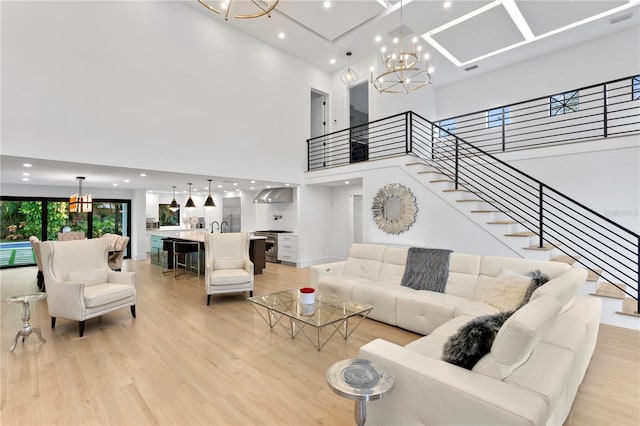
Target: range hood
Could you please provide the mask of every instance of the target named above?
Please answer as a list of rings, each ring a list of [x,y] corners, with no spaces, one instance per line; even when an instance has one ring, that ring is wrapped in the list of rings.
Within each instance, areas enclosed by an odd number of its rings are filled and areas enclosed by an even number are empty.
[[[265,189],[260,192],[254,199],[254,203],[291,203],[293,200],[293,188],[287,187],[280,188],[275,188]]]

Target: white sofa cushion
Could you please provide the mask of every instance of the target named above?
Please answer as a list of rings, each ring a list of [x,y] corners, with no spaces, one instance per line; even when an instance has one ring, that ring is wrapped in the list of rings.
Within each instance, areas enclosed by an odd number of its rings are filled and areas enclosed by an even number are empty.
[[[556,278],[549,281],[535,290],[531,296],[530,301],[546,295],[554,297],[562,306],[561,312],[567,311],[571,306],[575,298],[584,284],[588,274],[587,269],[577,268],[572,268],[563,275],[561,279]]]
[[[396,315],[397,325],[403,328],[417,332],[425,335],[429,334],[436,328],[454,317],[454,312],[456,307],[467,301],[464,298],[444,293],[439,293],[422,290],[415,290],[401,286],[397,291],[397,299]]]
[[[445,289],[445,293],[465,298],[470,300],[474,300],[475,289],[482,257],[472,254],[467,254],[452,252],[449,258],[449,275]]]
[[[244,258],[240,257],[225,257],[223,258],[216,258],[214,261],[214,269],[244,269]]]
[[[508,270],[503,270],[495,279],[492,287],[483,295],[482,302],[494,307],[503,312],[515,310],[520,306],[531,283],[531,276],[518,274]]]
[[[212,271],[209,275],[210,279],[210,284],[215,286],[222,285],[230,285],[246,283],[251,279],[250,274],[244,269],[220,269]]]
[[[377,279],[385,248],[386,246],[369,244],[352,244],[349,254],[344,266],[344,275],[348,275],[375,280]]]
[[[533,349],[553,325],[560,311],[561,306],[554,298],[546,296],[529,303],[518,310],[506,321],[497,334],[489,354],[485,355],[474,367],[472,370],[501,380],[510,375],[513,371],[527,360]]]
[[[396,325],[396,305],[397,285],[376,281],[374,283],[361,285],[357,284],[353,286],[352,293],[352,300],[356,300],[358,303],[374,305],[374,309],[368,314],[369,318],[387,323],[392,325]]]
[[[400,248],[389,247],[385,248],[377,279],[379,281],[389,282],[400,285],[404,272],[406,264],[408,249],[406,248]]]

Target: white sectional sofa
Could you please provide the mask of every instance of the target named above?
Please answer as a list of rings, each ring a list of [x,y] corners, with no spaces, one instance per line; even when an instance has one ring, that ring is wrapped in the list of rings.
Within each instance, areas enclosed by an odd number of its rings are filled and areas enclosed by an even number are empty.
[[[369,317],[425,335],[404,347],[379,339],[360,348],[360,357],[372,360],[386,367],[395,377],[395,389],[382,400],[369,403],[368,424],[463,424],[467,425],[486,424],[562,424],[566,419],[595,347],[600,320],[600,301],[595,298],[576,297],[587,276],[586,270],[555,262],[455,253],[450,254],[449,274],[444,294],[400,286],[409,249],[369,244],[353,244],[347,260],[311,267],[311,284],[321,291],[359,302],[375,305]],[[551,279],[532,293],[529,303],[516,311],[501,327],[489,352],[470,371],[441,360],[444,343],[463,326],[478,317],[500,311],[483,301],[500,276],[504,272],[526,274],[537,268]]]

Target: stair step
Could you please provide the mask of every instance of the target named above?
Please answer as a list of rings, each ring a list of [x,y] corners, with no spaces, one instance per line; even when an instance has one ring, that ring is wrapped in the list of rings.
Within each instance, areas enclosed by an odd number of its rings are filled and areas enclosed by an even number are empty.
[[[575,255],[576,256],[571,256],[563,254],[564,255],[558,255],[551,259],[551,261],[559,262],[562,263],[566,263],[570,265],[573,265],[577,260],[581,258],[581,256]]]
[[[503,213],[503,211],[497,210],[472,210],[471,213]]]
[[[475,193],[477,194],[479,192],[476,192],[464,189],[444,189],[446,190],[442,190],[442,192],[454,192],[471,193]]]
[[[505,225],[518,224],[519,222],[514,221],[510,220],[507,220],[503,221],[494,221],[486,222],[488,224],[494,225],[492,224]]]
[[[529,231],[521,231],[523,232],[518,232],[505,234],[503,235],[510,237],[528,237],[537,236],[537,234],[533,232]]]
[[[557,248],[557,246],[549,243],[544,243],[542,248],[537,245],[531,245],[533,246],[523,248],[524,250],[543,251],[550,251],[556,248]]]
[[[604,282],[599,282],[595,292],[590,295],[605,297],[617,299],[624,300],[626,296],[623,290],[617,287],[611,283],[602,281]],[[618,284],[623,287],[627,287],[623,284]]]
[[[600,277],[602,275],[603,271],[604,270],[596,268],[592,270],[590,269],[587,271],[589,272],[586,280],[589,281],[597,281]]]
[[[428,182],[432,183],[436,183],[449,182],[449,183],[454,182],[449,179],[438,179],[436,180],[432,180]]]
[[[620,310],[615,313],[626,315],[637,317],[640,317],[640,313],[638,313],[637,308],[637,301],[634,299],[630,297],[626,297],[623,301],[622,308],[621,312]]]
[[[458,202],[483,202],[486,200],[478,199],[459,199],[455,201]]]
[[[407,163],[404,165],[409,166],[422,165],[426,165],[426,163],[420,162],[409,162],[411,163]]]
[[[430,171],[418,171],[417,174],[444,174],[438,171],[432,170],[428,170]]]

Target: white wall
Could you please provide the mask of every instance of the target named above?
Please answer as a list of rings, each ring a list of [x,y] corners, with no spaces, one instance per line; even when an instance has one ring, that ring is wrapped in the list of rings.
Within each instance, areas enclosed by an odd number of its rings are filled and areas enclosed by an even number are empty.
[[[2,154],[209,175],[244,178],[248,173],[261,180],[300,182],[306,166],[306,141],[310,127],[309,85],[329,93],[329,75],[303,62],[237,31],[190,2],[159,1],[146,2],[2,2]]]

